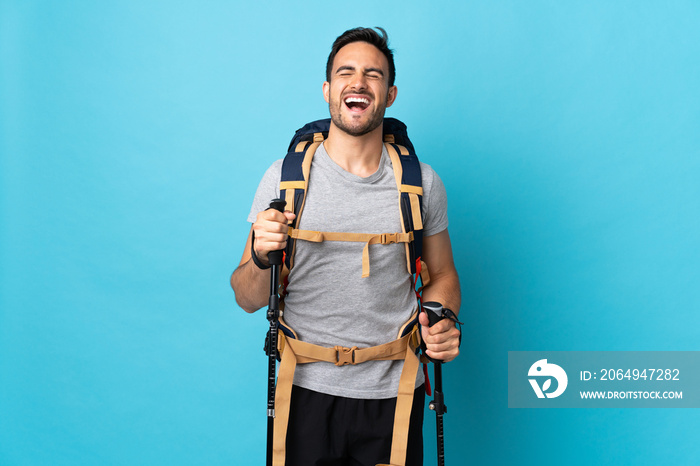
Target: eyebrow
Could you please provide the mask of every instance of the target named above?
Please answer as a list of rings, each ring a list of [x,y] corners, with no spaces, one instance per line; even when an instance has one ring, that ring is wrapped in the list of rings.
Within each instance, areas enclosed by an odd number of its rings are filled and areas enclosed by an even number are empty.
[[[337,68],[335,72],[336,74],[342,71],[347,71],[345,70],[354,71],[357,69],[353,66],[348,65],[344,65]],[[384,73],[382,69],[376,68],[368,68],[364,69],[364,73],[366,73],[375,72],[379,74],[383,77]]]

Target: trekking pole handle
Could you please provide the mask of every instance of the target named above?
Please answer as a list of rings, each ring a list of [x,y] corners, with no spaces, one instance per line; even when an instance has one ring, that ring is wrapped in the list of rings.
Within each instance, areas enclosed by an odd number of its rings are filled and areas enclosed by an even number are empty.
[[[422,304],[423,308],[426,312],[428,316],[429,322],[429,327],[431,327],[438,322],[444,318],[443,307],[441,303],[429,301]]]
[[[270,251],[268,254],[268,260],[271,265],[282,265],[283,250],[279,250],[277,251]],[[268,209],[273,209],[283,213],[287,202],[281,199],[277,198],[272,200]]]

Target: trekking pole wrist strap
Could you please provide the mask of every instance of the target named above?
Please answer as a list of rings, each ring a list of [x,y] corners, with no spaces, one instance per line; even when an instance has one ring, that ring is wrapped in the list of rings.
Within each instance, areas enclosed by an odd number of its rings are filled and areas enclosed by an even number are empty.
[[[258,257],[254,248],[255,237],[255,233],[253,230],[252,234],[251,245],[251,257],[255,265],[260,269],[264,270],[268,269],[272,266],[268,264],[267,265],[263,264],[259,257]]]
[[[443,310],[443,315],[448,319],[454,322],[455,323],[455,327],[459,330],[460,334],[459,335],[459,341],[458,348],[461,347],[462,337],[462,325],[464,324],[457,319],[457,316],[451,309],[445,308]]]

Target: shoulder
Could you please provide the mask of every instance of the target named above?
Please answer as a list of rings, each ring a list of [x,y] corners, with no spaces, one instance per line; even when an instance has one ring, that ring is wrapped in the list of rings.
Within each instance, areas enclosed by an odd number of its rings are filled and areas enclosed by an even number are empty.
[[[430,165],[421,161],[420,164],[422,178],[424,185],[426,182],[432,183],[433,179],[436,175],[436,173]]]
[[[280,159],[271,164],[264,174],[260,181],[254,197],[253,203],[248,218],[248,222],[254,222],[257,214],[259,212],[266,209],[271,199],[278,197],[280,180],[281,178],[281,170],[283,159]]]
[[[436,189],[444,191],[444,186],[441,179],[437,173],[431,166],[424,162],[420,162],[421,171],[421,175],[423,187],[424,196],[430,196]]]
[[[255,197],[262,196],[268,197],[272,194],[278,192],[281,177],[283,158],[272,163],[265,172],[260,181],[258,187]]]
[[[430,165],[421,162],[421,172],[423,187],[423,195],[422,212],[424,216],[424,236],[430,236],[436,234],[446,229],[448,225],[447,214],[447,198],[445,186],[440,178]]]
[[[270,165],[263,176],[263,178],[275,178],[278,182],[281,177],[281,172],[284,159],[278,159]]]
[[[263,175],[260,181],[260,186],[267,187],[274,186],[275,190],[279,185],[281,178],[283,159],[279,159],[272,163],[267,169]]]

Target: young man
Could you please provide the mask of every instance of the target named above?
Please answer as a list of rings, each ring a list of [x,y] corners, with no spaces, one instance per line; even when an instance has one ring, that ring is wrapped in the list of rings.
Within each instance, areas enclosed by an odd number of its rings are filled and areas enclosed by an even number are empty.
[[[385,109],[393,104],[397,96],[393,56],[384,29],[355,28],[344,33],[333,43],[322,93],[329,106],[331,121],[327,139],[319,146],[313,158],[300,229],[327,232],[356,232],[376,234],[401,231],[397,188],[392,163],[382,140]],[[410,320],[416,309],[416,300],[407,266],[405,244],[370,244],[371,274],[363,278],[362,245],[355,242],[327,241],[318,243],[297,240],[294,261],[286,290],[284,320],[297,334],[298,340],[325,347],[373,347],[396,339],[400,327]],[[397,393],[404,360],[373,360],[359,364],[337,366],[323,361],[296,366],[286,441],[286,465],[344,465],[389,463],[392,453],[392,434]],[[295,219],[295,213],[266,210],[271,199],[279,197],[282,160],[270,166],[258,188],[249,219],[253,224],[240,264],[230,279],[239,306],[251,313],[268,304],[270,271],[259,268],[268,264],[268,253],[286,247],[288,223]],[[460,306],[460,290],[447,228],[446,195],[442,182],[428,165],[421,163],[423,198],[423,258],[429,270],[431,281],[423,290],[423,302],[436,301],[457,313]],[[418,316],[428,357],[449,362],[459,354],[459,332],[448,318],[429,328],[425,312]],[[425,392],[423,373],[417,373],[405,464],[422,465],[422,424]]]

